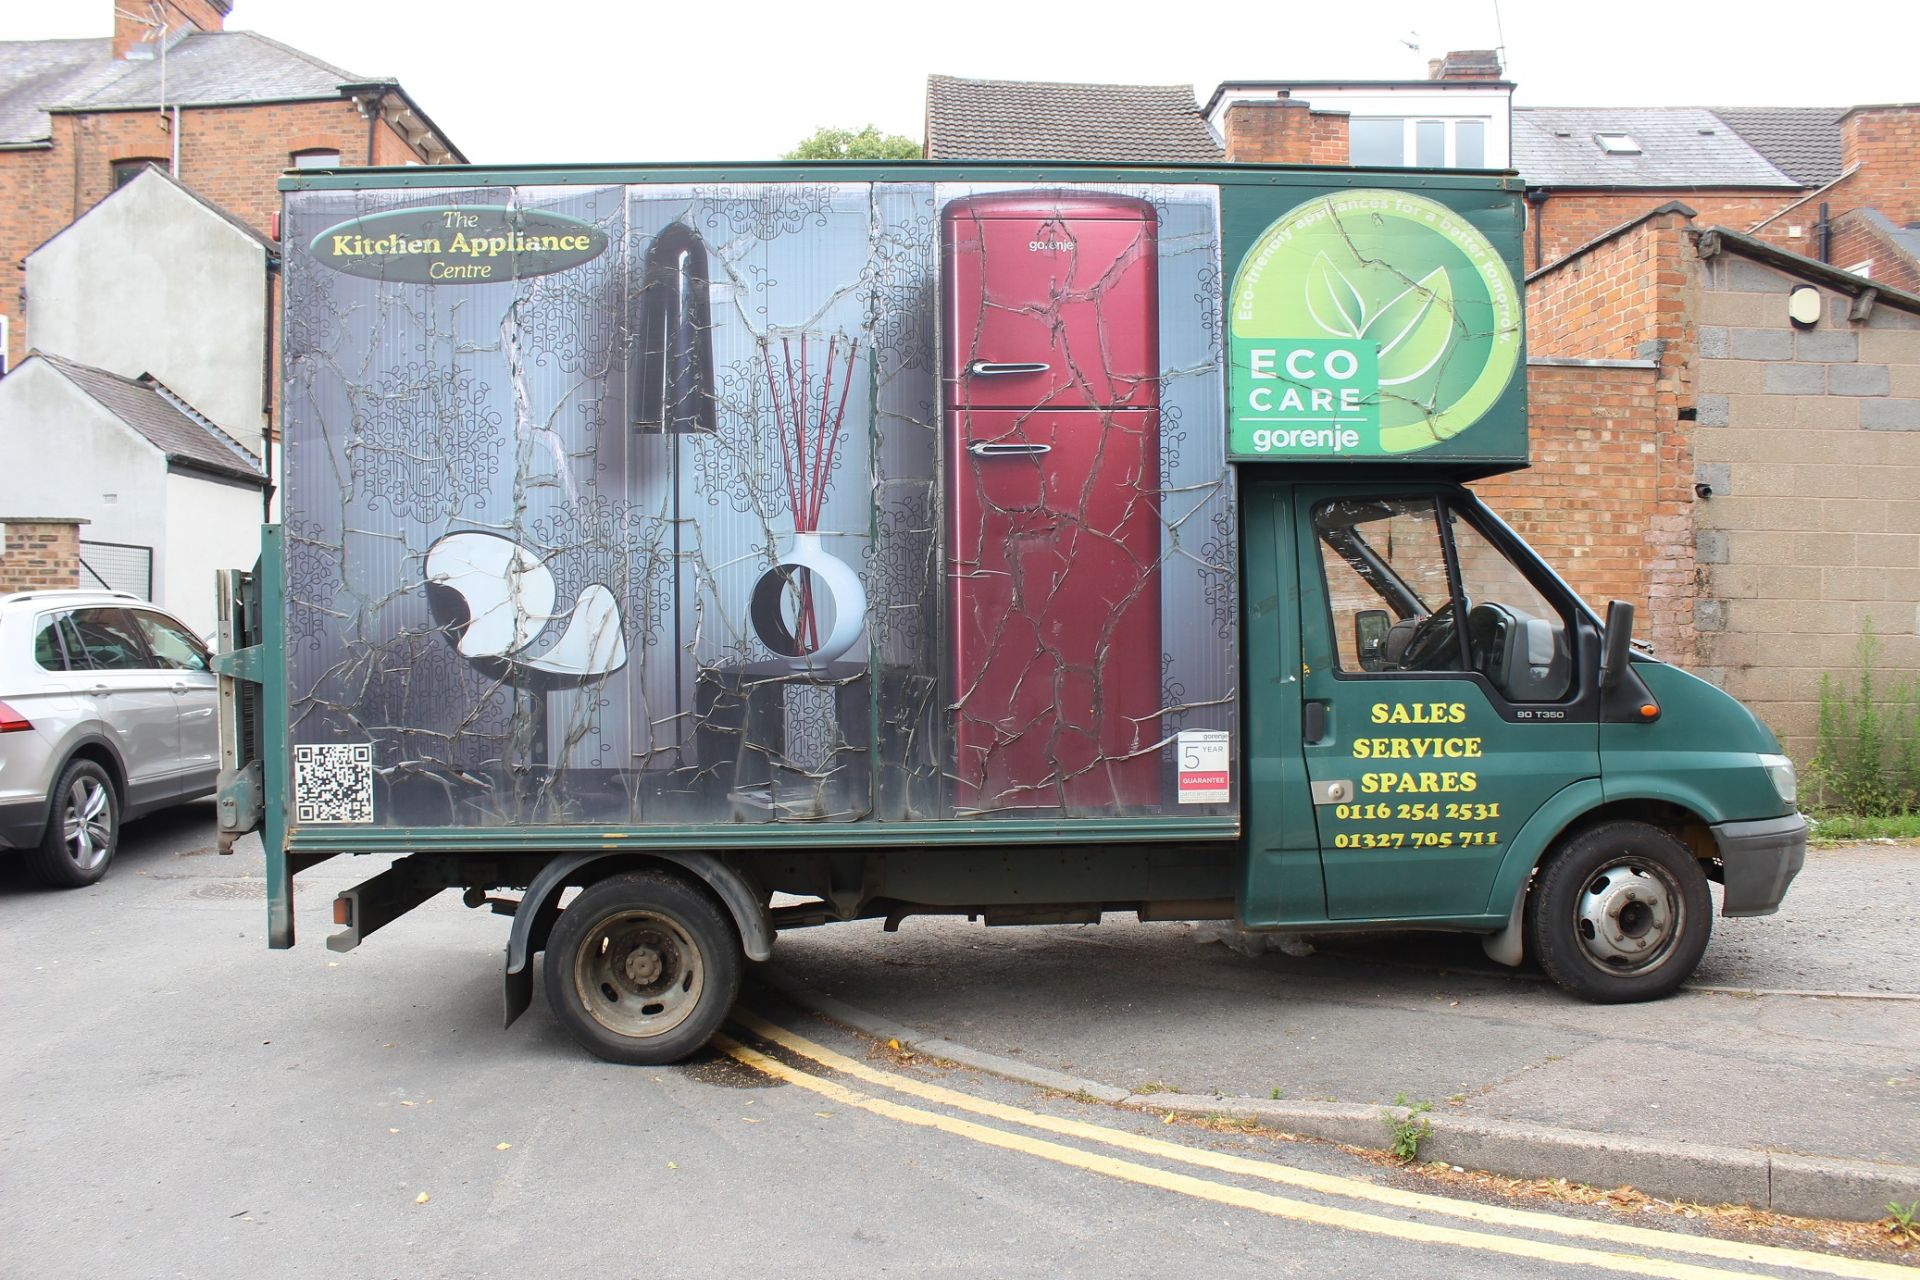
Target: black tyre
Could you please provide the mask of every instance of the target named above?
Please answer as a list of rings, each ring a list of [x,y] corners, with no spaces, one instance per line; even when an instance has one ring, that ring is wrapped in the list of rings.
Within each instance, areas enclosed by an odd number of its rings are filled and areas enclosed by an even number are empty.
[[[605,1060],[632,1065],[657,1065],[681,1060],[701,1048],[723,1021],[737,997],[743,966],[742,947],[732,920],[708,893],[671,873],[650,870],[620,874],[587,886],[559,916],[546,945],[544,980],[549,1003],[559,1021],[582,1046]]]
[[[61,772],[54,785],[46,830],[39,846],[26,852],[26,860],[32,873],[44,883],[54,887],[75,888],[97,883],[106,873],[116,850],[120,831],[118,796],[111,778],[101,766],[87,759],[72,760]]]
[[[1663,830],[1641,822],[1621,821],[1603,824],[1572,836],[1547,856],[1528,898],[1525,923],[1527,948],[1557,985],[1595,1004],[1654,1000],[1672,993],[1693,973],[1710,939],[1712,903],[1705,873],[1689,851]]]

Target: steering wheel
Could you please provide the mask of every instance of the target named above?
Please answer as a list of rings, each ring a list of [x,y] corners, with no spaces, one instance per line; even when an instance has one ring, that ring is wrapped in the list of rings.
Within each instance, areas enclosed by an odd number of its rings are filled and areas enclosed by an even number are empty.
[[[1401,655],[1399,665],[1402,670],[1457,670],[1458,654],[1455,636],[1456,626],[1454,603],[1450,600],[1418,622]]]

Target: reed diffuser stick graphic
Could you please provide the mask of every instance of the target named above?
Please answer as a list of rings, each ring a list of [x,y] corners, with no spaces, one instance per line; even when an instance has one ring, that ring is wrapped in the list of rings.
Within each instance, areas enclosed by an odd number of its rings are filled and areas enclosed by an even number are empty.
[[[797,543],[817,544],[818,529],[846,412],[851,379],[858,356],[859,340],[829,336],[817,384],[809,371],[810,346],[817,355],[819,341],[802,334],[797,337],[781,335],[777,357],[768,338],[760,342]],[[794,570],[794,584],[800,596],[791,638],[802,656],[820,648],[821,636],[813,598],[812,571],[804,567]],[[840,383],[835,395],[836,372]]]

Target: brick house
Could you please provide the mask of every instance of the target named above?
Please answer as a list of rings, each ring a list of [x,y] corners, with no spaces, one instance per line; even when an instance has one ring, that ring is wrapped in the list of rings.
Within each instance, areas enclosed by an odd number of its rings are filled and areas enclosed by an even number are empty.
[[[28,348],[23,259],[138,171],[154,164],[263,235],[271,232],[280,172],[295,166],[464,162],[464,158],[396,81],[359,76],[252,32],[223,30],[231,0],[94,0],[113,9],[112,37],[0,42],[0,331],[0,365],[17,364]]]

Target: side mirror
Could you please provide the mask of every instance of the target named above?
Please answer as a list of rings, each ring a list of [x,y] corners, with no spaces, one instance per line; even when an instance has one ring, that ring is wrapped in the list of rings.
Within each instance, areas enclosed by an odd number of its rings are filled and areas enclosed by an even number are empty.
[[[1357,659],[1362,670],[1370,672],[1383,670],[1386,666],[1385,645],[1392,626],[1390,615],[1383,609],[1366,609],[1356,612],[1353,623]]]
[[[1608,691],[1615,686],[1626,669],[1630,655],[1635,607],[1629,602],[1614,600],[1609,603],[1606,614],[1600,674],[1600,688]]]

